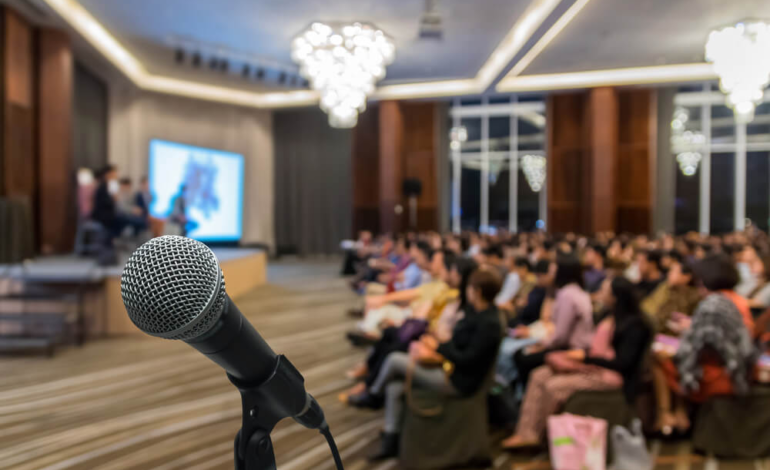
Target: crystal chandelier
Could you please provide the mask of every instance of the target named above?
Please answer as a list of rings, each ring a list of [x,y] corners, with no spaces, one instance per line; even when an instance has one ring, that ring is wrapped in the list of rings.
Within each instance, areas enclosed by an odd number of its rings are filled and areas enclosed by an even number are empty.
[[[727,94],[727,104],[735,111],[737,121],[748,122],[753,119],[755,105],[762,100],[764,89],[770,80],[770,25],[762,22],[737,23],[736,25],[710,32],[705,49],[706,60],[713,63],[715,71],[719,77],[721,90]]]
[[[686,176],[692,176],[696,174],[698,166],[702,159],[701,152],[707,143],[705,137],[702,132],[686,130],[686,124],[689,119],[689,113],[687,109],[679,106],[675,111],[671,124],[672,131],[671,142],[673,153],[676,153],[676,159],[682,172]]]
[[[460,151],[463,143],[467,141],[468,136],[467,132],[467,128],[463,126],[459,126],[455,127],[452,127],[450,131],[450,149],[454,151]]]
[[[521,157],[520,161],[523,172],[528,183],[533,192],[538,192],[541,190],[546,178],[546,159],[544,156],[534,155],[525,155]]]
[[[332,127],[343,128],[350,128],[356,125],[359,112],[366,110],[366,99],[374,90],[375,84],[385,76],[385,69],[394,59],[395,47],[393,43],[383,32],[372,25],[364,23],[342,24],[331,25],[315,22],[304,32],[294,39],[292,46],[292,59],[300,65],[300,74],[309,81],[312,88],[320,92],[320,106],[329,116],[329,122]]]

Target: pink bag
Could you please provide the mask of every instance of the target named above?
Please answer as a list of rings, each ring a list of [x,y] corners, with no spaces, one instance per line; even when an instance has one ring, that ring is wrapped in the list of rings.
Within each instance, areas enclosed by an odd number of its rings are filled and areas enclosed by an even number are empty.
[[[560,415],[548,417],[548,437],[549,441],[551,465],[554,470],[605,470],[606,465],[607,433],[607,422],[604,420],[565,413]]]

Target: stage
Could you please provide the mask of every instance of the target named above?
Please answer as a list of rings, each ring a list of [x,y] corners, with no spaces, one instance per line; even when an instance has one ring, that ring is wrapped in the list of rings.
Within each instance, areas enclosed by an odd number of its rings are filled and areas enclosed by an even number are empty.
[[[120,292],[120,282],[124,261],[114,266],[100,267],[95,261],[71,256],[56,256],[37,259],[18,265],[0,265],[0,279],[6,280],[0,287],[0,294],[17,291],[24,286],[45,287],[46,292],[59,292],[76,296],[74,306],[68,314],[76,317],[73,321],[76,329],[74,341],[79,343],[91,339],[139,333],[126,314]],[[219,261],[225,278],[227,291],[232,299],[266,283],[267,254],[264,250],[240,248],[217,248],[213,250]],[[30,298],[6,301],[0,305],[0,313],[25,310],[29,315],[65,311],[54,296],[48,294],[47,298]],[[30,311],[29,302],[33,300],[36,305]]]

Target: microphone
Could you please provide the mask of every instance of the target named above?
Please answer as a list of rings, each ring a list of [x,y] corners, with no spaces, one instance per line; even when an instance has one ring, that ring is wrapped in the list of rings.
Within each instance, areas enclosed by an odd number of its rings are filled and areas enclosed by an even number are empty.
[[[256,448],[267,460],[273,456],[268,434],[279,420],[289,416],[307,428],[320,430],[330,441],[331,437],[322,411],[315,399],[305,391],[304,378],[285,357],[277,355],[240,311],[226,293],[224,276],[214,253],[203,243],[181,236],[163,236],[150,240],[138,248],[127,261],[121,279],[121,295],[131,321],[143,332],[160,338],[184,341],[226,370],[229,379],[240,390],[244,405],[244,423],[236,442],[236,463],[237,468],[270,468],[248,466],[249,449]]]

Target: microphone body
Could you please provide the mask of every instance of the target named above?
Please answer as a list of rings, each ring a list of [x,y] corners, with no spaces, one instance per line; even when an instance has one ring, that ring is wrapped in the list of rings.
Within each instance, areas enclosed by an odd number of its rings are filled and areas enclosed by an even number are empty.
[[[185,341],[191,346],[222,367],[232,377],[245,384],[258,385],[266,381],[272,375],[277,357],[275,353],[251,324],[242,314],[232,300],[225,293],[224,309],[219,320],[210,331],[197,338]]]
[[[291,417],[301,424],[312,429],[328,429],[320,406],[305,390],[303,377],[288,359],[275,353],[247,319],[242,314],[226,293],[224,279],[218,261],[212,251],[202,243],[185,237],[163,236],[148,241],[135,251],[126,264],[121,279],[121,294],[131,321],[145,333],[167,339],[183,340],[227,371],[228,377],[241,393],[244,401],[244,428],[250,437],[255,429],[269,432],[280,419]],[[248,444],[248,437],[240,442],[240,447]]]

